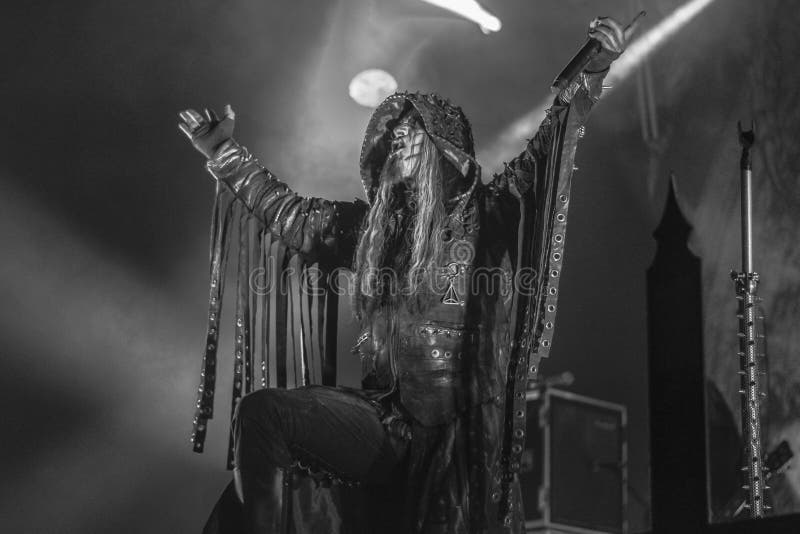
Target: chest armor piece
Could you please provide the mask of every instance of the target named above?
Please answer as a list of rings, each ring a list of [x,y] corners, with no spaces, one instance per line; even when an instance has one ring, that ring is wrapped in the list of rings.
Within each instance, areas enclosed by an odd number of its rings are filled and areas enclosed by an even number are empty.
[[[443,233],[443,245],[435,262],[436,268],[431,278],[433,287],[428,288],[427,303],[423,316],[408,314],[398,318],[400,345],[396,360],[398,385],[402,405],[423,425],[445,424],[466,407],[466,380],[465,373],[470,362],[474,359],[478,345],[477,329],[470,326],[473,322],[467,316],[467,304],[472,292],[471,280],[475,267],[480,226],[476,199],[472,197],[463,208],[454,210]]]

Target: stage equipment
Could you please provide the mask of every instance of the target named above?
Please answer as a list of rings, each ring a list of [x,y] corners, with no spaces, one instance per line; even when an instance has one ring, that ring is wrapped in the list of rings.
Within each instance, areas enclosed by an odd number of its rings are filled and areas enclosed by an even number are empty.
[[[526,448],[523,453],[520,477],[526,521],[526,532],[545,534],[568,533],[582,534],[599,533],[626,533],[627,527],[625,510],[627,501],[627,469],[626,410],[623,406],[551,388],[539,388],[527,392],[528,411]]]
[[[736,296],[738,301],[739,341],[741,416],[745,460],[742,469],[745,473],[746,484],[742,487],[747,493],[745,508],[749,510],[750,518],[762,518],[770,508],[764,501],[764,491],[769,488],[764,484],[765,472],[762,447],[760,418],[762,391],[762,379],[765,374],[763,362],[766,356],[760,349],[764,346],[758,341],[764,339],[763,312],[758,304],[761,300],[757,295],[759,276],[753,269],[752,246],[752,165],[750,150],[755,140],[754,126],[748,131],[744,131],[738,122],[739,142],[742,148],[740,163],[741,187],[741,216],[742,272],[731,271],[731,276],[735,284]]]

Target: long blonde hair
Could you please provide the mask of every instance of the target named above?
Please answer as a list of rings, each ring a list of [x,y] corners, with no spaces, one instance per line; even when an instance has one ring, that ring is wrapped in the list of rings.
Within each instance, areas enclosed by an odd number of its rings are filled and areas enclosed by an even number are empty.
[[[442,236],[446,218],[444,191],[445,167],[449,165],[427,134],[423,138],[420,157],[413,173],[416,186],[412,205],[405,207],[410,221],[399,228],[391,224],[397,202],[398,188],[391,174],[398,172],[394,160],[386,160],[374,201],[366,218],[366,225],[361,234],[355,256],[353,305],[356,318],[360,320],[370,315],[381,305],[401,296],[408,299],[407,304],[418,308],[420,303],[419,294],[421,283],[432,276],[437,253],[442,247]],[[405,240],[405,232],[411,232],[410,257],[400,265],[386,254],[398,245],[397,240]],[[402,241],[398,247],[410,246]]]

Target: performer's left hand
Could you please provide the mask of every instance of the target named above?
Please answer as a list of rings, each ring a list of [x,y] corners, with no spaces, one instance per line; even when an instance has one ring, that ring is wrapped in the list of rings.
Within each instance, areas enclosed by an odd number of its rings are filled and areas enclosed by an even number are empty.
[[[611,63],[621,55],[638,27],[645,12],[641,11],[628,26],[624,27],[615,19],[608,17],[597,17],[589,24],[588,37],[599,41],[602,47],[600,52],[590,61],[585,70],[589,72],[599,72],[608,69]]]

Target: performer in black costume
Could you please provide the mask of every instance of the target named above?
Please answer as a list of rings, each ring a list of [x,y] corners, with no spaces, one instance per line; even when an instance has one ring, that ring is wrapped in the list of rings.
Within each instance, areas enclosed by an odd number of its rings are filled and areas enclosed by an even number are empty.
[[[367,485],[384,484],[399,471],[403,497],[392,522],[398,532],[522,532],[523,520],[516,479],[524,426],[524,386],[550,345],[569,186],[578,131],[601,92],[601,81],[633,32],[609,18],[597,18],[589,26],[589,35],[603,46],[579,77],[556,97],[547,117],[521,154],[487,184],[482,183],[469,123],[461,110],[435,94],[397,93],[378,106],[367,126],[360,164],[367,201],[337,202],[299,196],[264,167],[233,139],[234,112],[228,105],[221,120],[212,112],[182,111],[180,128],[208,160],[207,168],[222,187],[292,253],[353,269],[355,283],[352,303],[363,330],[355,345],[363,366],[363,390],[314,386],[291,389],[261,389],[242,397],[234,420],[234,475],[246,533],[283,532],[288,517],[281,518],[283,477],[294,462],[309,462],[337,479]],[[204,393],[213,390],[213,365],[206,365],[195,428],[202,435],[211,412]],[[540,295],[521,295],[519,285],[526,267],[532,268],[527,291]],[[196,438],[196,450],[202,450],[202,438]]]

